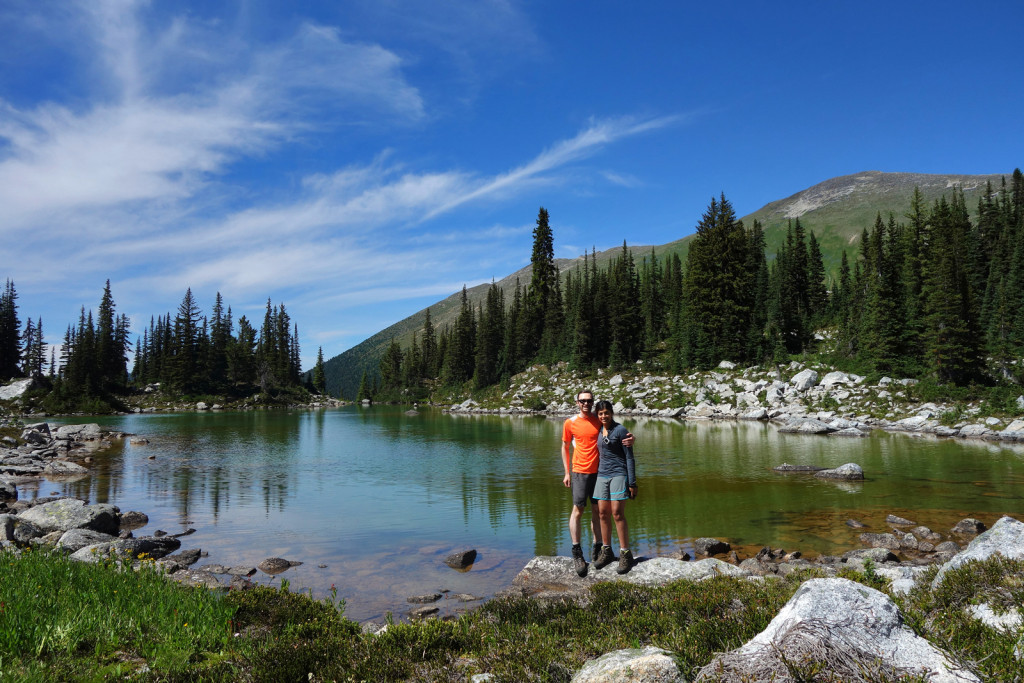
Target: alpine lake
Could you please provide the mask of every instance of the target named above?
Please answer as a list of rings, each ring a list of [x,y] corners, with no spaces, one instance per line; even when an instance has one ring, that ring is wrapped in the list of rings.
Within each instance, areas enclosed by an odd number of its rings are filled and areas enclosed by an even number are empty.
[[[568,555],[570,493],[563,485],[559,449],[563,417],[446,414],[437,409],[352,405],[334,409],[128,415],[51,420],[58,423],[89,422],[149,439],[148,445],[132,445],[126,437],[94,455],[90,475],[74,482],[41,481],[36,489],[20,486],[23,499],[60,494],[147,513],[151,521],[135,535],[196,530],[182,539],[182,548],[200,548],[208,554],[196,564],[251,565],[273,556],[303,562],[274,578],[259,571],[252,580],[325,597],[334,586],[349,618],[360,621],[407,614],[409,597],[446,591],[439,614],[455,614],[478,603],[454,598],[461,593],[485,599],[507,585],[534,555]],[[889,531],[885,516],[895,513],[944,534],[963,517],[977,517],[990,526],[1001,515],[1024,513],[1024,446],[875,432],[862,439],[778,433],[773,424],[727,421],[705,422],[624,417],[622,421],[635,435],[639,496],[626,507],[635,556],[653,557],[693,551],[693,539],[710,536],[726,540],[745,558],[766,545],[814,556],[860,548],[859,533]],[[864,482],[839,482],[772,470],[782,463],[831,467],[854,461],[865,470]],[[449,553],[473,548],[479,556],[468,570],[453,570],[443,563]],[[866,523],[867,529],[849,528],[848,518]]]

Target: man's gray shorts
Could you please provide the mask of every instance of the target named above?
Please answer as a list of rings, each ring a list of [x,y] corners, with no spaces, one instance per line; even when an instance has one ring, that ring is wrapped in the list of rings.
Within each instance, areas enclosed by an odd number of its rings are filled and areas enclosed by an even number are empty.
[[[586,508],[588,498],[593,502],[595,500],[593,496],[597,479],[597,473],[587,473],[571,472],[571,486],[574,506],[581,508]]]

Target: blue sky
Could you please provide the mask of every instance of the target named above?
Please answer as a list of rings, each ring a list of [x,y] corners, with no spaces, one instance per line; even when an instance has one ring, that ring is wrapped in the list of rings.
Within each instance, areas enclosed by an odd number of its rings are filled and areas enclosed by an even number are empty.
[[[305,365],[311,365],[319,345],[330,358],[381,329],[461,288],[503,277],[528,263],[538,206],[549,210],[557,256],[574,257],[589,249],[666,243],[691,233],[712,196],[724,192],[741,216],[831,177],[867,170],[976,174],[1007,173],[1024,164],[1021,29],[1024,6],[1019,0],[964,3],[568,2],[529,0],[282,2],[3,1],[0,5],[0,275],[17,283],[21,319],[42,317],[48,343],[58,343],[81,306],[94,309],[109,277],[116,304],[140,335],[150,316],[174,311],[190,286],[207,314],[219,290],[236,315],[260,322],[267,297],[285,304],[299,327]]]

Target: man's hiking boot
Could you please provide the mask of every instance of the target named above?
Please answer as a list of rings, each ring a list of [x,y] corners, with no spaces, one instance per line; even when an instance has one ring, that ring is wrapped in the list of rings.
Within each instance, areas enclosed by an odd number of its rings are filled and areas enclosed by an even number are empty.
[[[578,576],[583,577],[587,575],[587,564],[584,558],[582,549],[578,546],[573,546],[572,551],[573,564]]]
[[[627,549],[624,549],[620,551],[619,563],[616,572],[621,575],[627,573],[635,563],[631,551]]]
[[[599,570],[615,561],[614,555],[610,546],[604,545],[594,562],[594,566],[595,570]]]
[[[601,550],[603,546],[602,543],[595,542],[592,547],[591,562],[597,562],[599,555],[600,557]]]

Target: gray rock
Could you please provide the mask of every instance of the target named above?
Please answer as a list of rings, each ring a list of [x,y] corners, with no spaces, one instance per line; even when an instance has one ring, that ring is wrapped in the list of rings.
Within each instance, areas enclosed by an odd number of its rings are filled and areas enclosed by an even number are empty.
[[[167,561],[172,561],[184,566],[190,566],[196,563],[202,556],[202,551],[199,549],[188,549],[172,555],[167,556],[163,559]]]
[[[925,526],[917,526],[910,531],[920,539],[932,542],[941,540],[942,536]]]
[[[837,468],[819,471],[814,476],[819,478],[852,481],[860,481],[864,480],[864,476],[862,468],[858,465],[854,463],[847,463]]]
[[[972,560],[984,560],[998,553],[1009,559],[1024,559],[1024,523],[1007,516],[999,519],[992,528],[975,538],[968,546],[940,568],[932,583],[933,590],[939,586],[945,573],[961,566]]]
[[[973,518],[965,518],[959,522],[951,529],[952,533],[964,535],[976,535],[985,531],[988,527],[982,522]]]
[[[833,371],[826,374],[821,381],[821,385],[825,387],[830,387],[839,384],[850,384],[852,383],[849,376],[845,373],[837,371]]]
[[[823,652],[841,653],[846,656],[828,660],[830,674],[840,680],[861,679],[867,671],[889,679],[908,674],[924,677],[936,683],[962,683],[980,680],[970,672],[958,666],[940,651],[905,625],[898,607],[883,593],[845,578],[810,579],[802,585],[765,630],[738,649],[719,656],[701,670],[696,680],[738,680],[741,674],[756,667],[762,680],[769,680],[775,671],[774,680],[789,680],[787,661],[803,661],[806,656]]]
[[[224,588],[217,578],[212,573],[200,571],[178,571],[169,575],[169,578],[176,582],[186,586],[195,587],[201,587],[213,590]]]
[[[870,560],[876,564],[886,562],[898,561],[898,558],[886,548],[870,548],[866,549],[856,550],[845,552],[842,557],[849,564],[856,560]]]
[[[912,521],[898,516],[897,515],[889,514],[886,519],[887,524],[904,525],[910,526],[916,523]]]
[[[117,539],[114,536],[96,531],[85,529],[72,529],[63,533],[57,542],[56,547],[63,550],[68,553],[73,553],[85,547],[101,543],[111,543]]]
[[[439,609],[437,606],[430,605],[426,606],[420,607],[414,609],[409,612],[409,617],[416,619],[424,619],[438,613]]]
[[[867,528],[867,525],[857,520],[852,519],[848,519],[845,523],[848,527],[853,528]]]
[[[162,558],[179,549],[181,544],[180,540],[171,536],[157,537],[151,536],[138,538],[120,539],[112,543],[112,547],[117,554],[135,558],[144,554],[148,557],[154,559]]]
[[[87,440],[99,438],[102,432],[98,424],[90,423],[91,424],[68,425],[64,425],[58,428],[54,434],[54,438],[68,440]]]
[[[257,570],[255,567],[241,565],[239,566],[234,566],[226,569],[223,573],[233,576],[249,577],[255,574]]]
[[[615,563],[596,571],[591,564],[587,576],[579,578],[573,568],[572,559],[568,557],[539,556],[532,559],[514,579],[513,584],[528,591],[555,590],[579,590],[600,581],[618,581],[641,585],[658,586],[680,579],[700,581],[722,575],[740,577],[749,576],[748,572],[728,563],[712,558],[691,562],[662,557],[639,561],[627,574],[617,575]]]
[[[477,552],[474,548],[449,554],[444,561],[446,565],[454,569],[464,569],[473,564],[477,556]]]
[[[119,515],[115,506],[105,504],[87,505],[82,501],[74,498],[63,498],[58,500],[33,507],[21,514],[21,518],[35,524],[45,532],[58,531],[66,531],[76,528],[90,529],[115,536],[119,528]]]
[[[14,501],[18,500],[18,492],[16,484],[6,479],[0,478],[0,501]]]
[[[280,574],[293,566],[291,562],[283,558],[275,557],[265,559],[258,564],[258,568],[265,573],[272,575]]]
[[[890,550],[899,550],[901,547],[900,541],[892,534],[886,533],[882,534],[874,533],[862,533],[859,538],[861,542],[874,548],[884,548]]]
[[[44,467],[43,473],[52,476],[79,476],[88,474],[88,469],[82,466],[70,461],[53,460]]]
[[[779,472],[816,472],[824,470],[826,468],[810,465],[793,465],[788,463],[784,463],[773,468],[774,471]]]
[[[847,427],[831,433],[830,436],[839,437],[864,438],[868,437],[870,434],[856,427]]]
[[[782,433],[826,434],[837,430],[830,425],[819,420],[811,418],[792,418],[783,426],[777,430]]]
[[[144,513],[136,511],[130,511],[122,513],[120,523],[121,529],[126,529],[133,530],[146,525],[149,521],[148,515]]]
[[[99,563],[110,555],[111,551],[112,543],[102,542],[83,547],[74,552],[69,556],[71,560],[92,564]]]
[[[641,649],[629,649],[610,652],[596,659],[588,661],[571,679],[571,683],[685,683],[685,679],[669,652],[653,646],[648,646]]]
[[[443,597],[441,593],[433,593],[417,596],[412,596],[407,598],[407,602],[411,603],[424,604],[433,603],[438,601]]]
[[[958,435],[963,438],[985,438],[993,434],[993,431],[983,424],[970,424],[961,428]]]
[[[804,391],[814,386],[818,383],[818,373],[813,370],[805,369],[798,373],[790,379],[790,384],[794,386],[797,391]]]
[[[718,539],[705,537],[694,540],[694,546],[697,553],[704,555],[711,555],[725,553],[730,550],[730,545],[726,542]]]
[[[950,552],[955,553],[959,552],[961,548],[956,542],[952,541],[947,541],[940,543],[935,546],[935,552]]]
[[[768,418],[768,413],[766,409],[762,407],[755,407],[741,414],[739,417],[744,420],[764,420]]]
[[[0,540],[11,542],[22,545],[27,544],[37,538],[41,538],[46,532],[33,523],[18,516],[7,514],[0,514],[0,528],[2,535],[0,535]]]
[[[997,614],[989,604],[980,604],[978,605],[968,605],[966,609],[968,613],[975,619],[981,622],[992,629],[1004,631],[1012,633],[1017,631],[1024,620],[1018,610],[1014,607]]]

